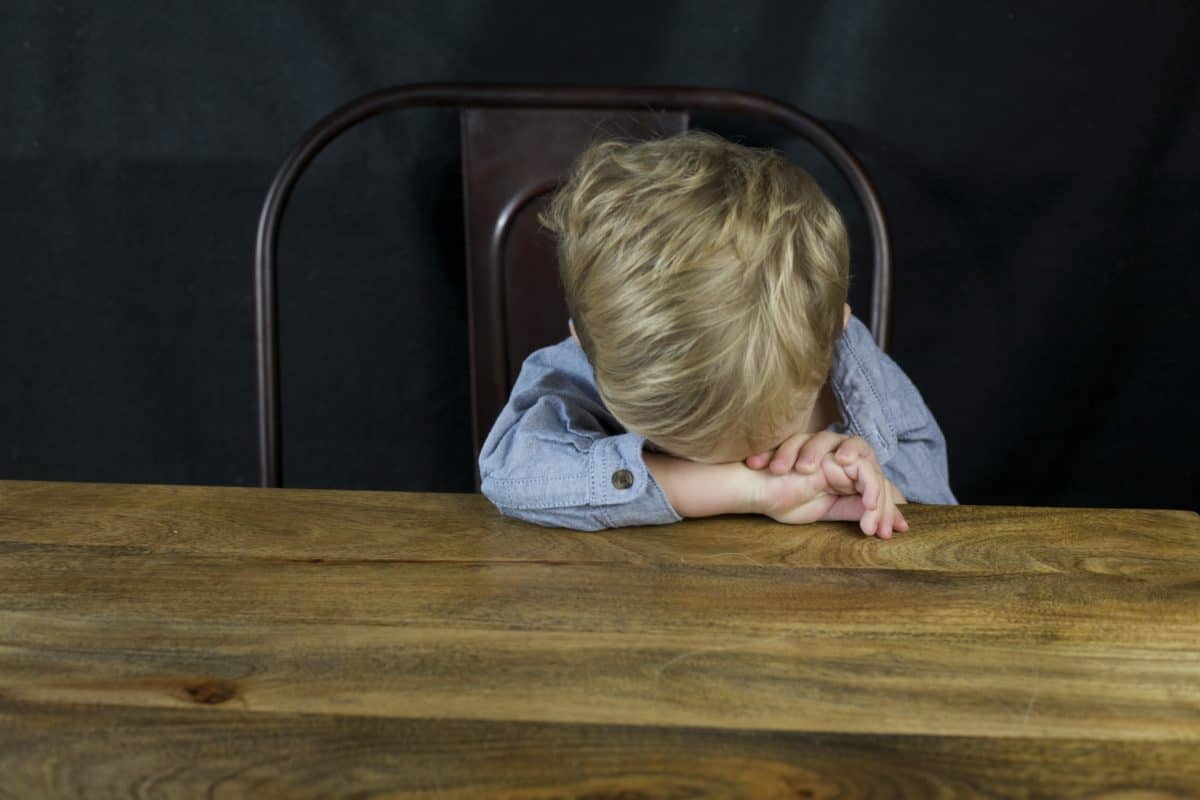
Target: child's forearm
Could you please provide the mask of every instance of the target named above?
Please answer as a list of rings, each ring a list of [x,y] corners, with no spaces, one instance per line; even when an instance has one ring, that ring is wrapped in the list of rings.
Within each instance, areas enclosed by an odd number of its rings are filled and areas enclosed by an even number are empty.
[[[673,507],[682,517],[696,517],[740,513],[762,513],[751,484],[756,475],[741,463],[704,464],[646,451],[644,458],[646,465]]]

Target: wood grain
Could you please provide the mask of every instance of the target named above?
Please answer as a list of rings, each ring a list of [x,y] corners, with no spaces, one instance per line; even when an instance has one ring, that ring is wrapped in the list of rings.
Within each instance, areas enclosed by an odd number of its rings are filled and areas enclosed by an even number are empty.
[[[829,523],[792,527],[774,524],[757,517],[724,517],[673,525],[600,532],[580,532],[542,528],[503,517],[480,495],[368,492],[0,481],[0,541],[142,548],[147,551],[340,561],[369,560],[608,563],[639,565],[827,567],[996,573],[1034,573],[1167,574],[1176,570],[1192,575],[1200,566],[1196,513],[1181,511],[908,505],[904,514],[916,523],[915,535],[884,541],[861,535],[853,523]]]
[[[595,533],[546,530],[501,517],[477,496],[0,481],[0,796],[368,795],[655,796],[1200,796],[1200,516],[1178,511],[944,507],[906,508],[913,530],[887,542],[864,537],[849,523],[788,527],[749,517]]]
[[[559,798],[722,797],[844,799],[889,797],[1122,798],[1193,798],[1200,783],[1200,765],[1190,744],[1098,741],[729,731],[690,728],[573,725],[274,714],[217,715],[206,711],[72,706],[53,707],[0,701],[0,796],[174,797],[460,797]]]
[[[46,615],[7,614],[1,634],[0,682],[9,698],[29,701],[159,707],[210,705],[242,711],[594,723],[714,727],[723,729],[913,733],[976,736],[1086,737],[1095,739],[1200,741],[1196,651],[1071,644],[1038,645],[926,637],[798,631],[764,637],[731,634],[719,641],[696,635],[457,630],[366,625],[240,625],[147,623],[135,618],[68,620]]]

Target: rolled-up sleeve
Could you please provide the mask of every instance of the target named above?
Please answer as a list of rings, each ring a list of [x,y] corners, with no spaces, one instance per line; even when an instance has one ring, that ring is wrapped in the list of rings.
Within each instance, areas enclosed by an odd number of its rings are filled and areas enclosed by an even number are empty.
[[[675,522],[681,520],[648,470],[643,457],[644,437],[623,430],[604,407],[591,379],[590,366],[574,341],[567,341],[533,353],[526,361],[510,397],[485,442],[479,460],[482,491],[502,513],[536,524],[584,530]]]
[[[941,429],[930,414],[927,424],[901,433],[896,453],[884,469],[910,502],[934,504],[957,504],[957,500],[950,489],[946,445]]]
[[[845,419],[845,432],[864,437],[875,451],[885,474],[911,502],[938,504],[957,504],[950,486],[946,442],[942,431],[917,388],[896,362],[878,348],[868,329],[856,318],[852,318],[836,348],[832,378],[834,391]]]

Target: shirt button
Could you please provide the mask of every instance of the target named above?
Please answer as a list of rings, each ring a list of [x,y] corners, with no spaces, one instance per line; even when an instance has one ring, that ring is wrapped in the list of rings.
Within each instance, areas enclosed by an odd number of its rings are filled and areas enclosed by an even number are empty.
[[[634,482],[633,474],[628,469],[619,469],[612,474],[612,485],[619,490],[624,490],[630,488]]]

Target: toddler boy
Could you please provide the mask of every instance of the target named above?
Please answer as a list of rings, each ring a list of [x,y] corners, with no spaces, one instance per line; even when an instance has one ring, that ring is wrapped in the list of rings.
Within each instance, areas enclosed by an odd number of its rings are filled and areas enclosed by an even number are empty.
[[[692,132],[651,142],[602,142],[583,153],[541,219],[558,238],[558,262],[572,323],[571,338],[530,355],[479,456],[483,492],[503,512],[539,524],[584,529],[676,522],[683,517],[756,512],[790,524],[826,519],[857,520],[864,533],[885,538],[908,528],[898,505],[907,502],[956,503],[949,486],[944,436],[917,390],[845,304],[849,277],[849,242],[839,214],[808,174],[777,153],[733,144],[711,134]]]

